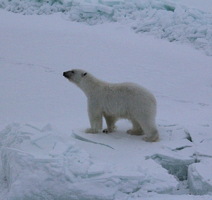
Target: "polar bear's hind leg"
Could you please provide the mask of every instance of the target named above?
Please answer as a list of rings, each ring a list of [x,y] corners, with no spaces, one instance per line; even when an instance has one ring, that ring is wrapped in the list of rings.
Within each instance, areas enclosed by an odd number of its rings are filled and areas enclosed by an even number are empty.
[[[133,128],[127,131],[128,134],[133,135],[143,135],[144,133],[140,125],[137,121],[133,120],[131,120],[133,127]]]
[[[147,122],[145,123],[143,123],[142,126],[143,129],[145,134],[144,140],[148,142],[155,142],[159,140],[159,136],[158,131],[155,125],[153,124],[151,124]]]

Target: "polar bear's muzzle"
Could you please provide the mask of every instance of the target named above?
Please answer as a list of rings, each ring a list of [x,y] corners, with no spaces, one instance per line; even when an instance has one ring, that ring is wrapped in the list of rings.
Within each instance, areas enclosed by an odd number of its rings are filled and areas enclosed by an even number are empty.
[[[67,71],[63,73],[63,76],[69,80],[71,81],[72,80],[73,82],[72,78],[75,73],[73,70],[71,71]]]
[[[70,76],[70,72],[68,71],[66,72],[64,72],[63,75],[65,78],[69,78]]]

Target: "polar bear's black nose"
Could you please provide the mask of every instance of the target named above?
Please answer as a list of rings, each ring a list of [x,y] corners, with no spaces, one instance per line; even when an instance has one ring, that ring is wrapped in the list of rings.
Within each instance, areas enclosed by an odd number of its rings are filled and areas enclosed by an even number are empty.
[[[63,76],[67,78],[68,78],[68,72],[63,72]]]

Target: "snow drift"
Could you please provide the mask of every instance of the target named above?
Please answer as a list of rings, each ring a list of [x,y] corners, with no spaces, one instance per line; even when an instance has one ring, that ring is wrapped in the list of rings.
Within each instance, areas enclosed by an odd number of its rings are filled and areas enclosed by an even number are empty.
[[[192,45],[197,49],[201,49],[208,55],[212,55],[212,14],[200,10],[179,5],[172,1],[162,0],[83,0],[80,1],[76,0],[44,0],[40,1],[34,0],[30,1],[26,0],[0,0],[0,7],[12,12],[26,14],[49,14],[57,12],[61,12],[65,14],[66,19],[93,24],[108,22],[118,22],[125,23],[132,27],[137,33],[149,33],[154,35],[159,38],[165,38],[171,42],[175,41]]]

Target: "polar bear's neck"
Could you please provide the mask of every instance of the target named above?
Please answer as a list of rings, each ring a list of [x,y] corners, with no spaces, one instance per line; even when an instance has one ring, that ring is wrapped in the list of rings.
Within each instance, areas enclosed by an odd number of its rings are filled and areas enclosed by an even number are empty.
[[[79,85],[79,86],[83,91],[86,95],[88,97],[90,97],[97,94],[102,90],[105,85],[105,82],[100,80],[93,76],[89,74],[84,80],[82,80],[80,84]]]

